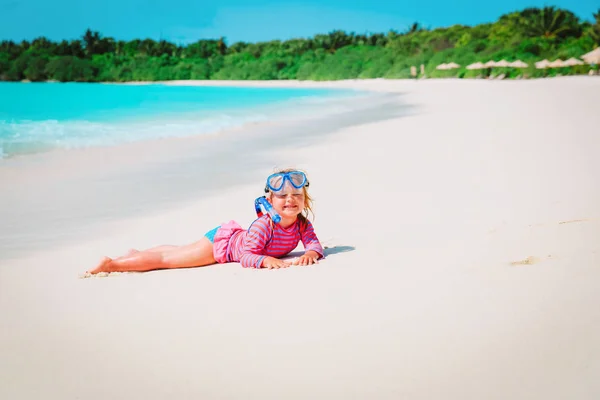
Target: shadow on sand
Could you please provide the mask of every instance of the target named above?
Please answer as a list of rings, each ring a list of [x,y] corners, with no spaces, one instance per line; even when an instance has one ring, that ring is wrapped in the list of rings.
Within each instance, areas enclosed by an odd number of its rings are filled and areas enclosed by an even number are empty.
[[[324,249],[324,253],[325,257],[335,254],[347,252],[356,250],[354,246],[335,246],[333,247],[325,247]]]
[[[324,249],[324,256],[327,257],[335,254],[347,252],[356,250],[354,246],[337,246],[329,247],[325,246]],[[290,259],[302,256],[304,253],[304,251],[297,251],[289,253],[287,256],[281,258],[284,259]]]

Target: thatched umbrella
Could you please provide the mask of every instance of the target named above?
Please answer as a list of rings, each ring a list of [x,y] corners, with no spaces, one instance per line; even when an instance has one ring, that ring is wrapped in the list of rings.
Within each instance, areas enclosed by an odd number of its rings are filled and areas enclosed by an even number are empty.
[[[515,68],[525,68],[529,65],[520,60],[517,60],[513,62],[508,66]]]
[[[510,65],[510,63],[503,59],[495,63],[494,67],[509,67]]]
[[[496,67],[494,66],[496,66],[496,62],[492,60],[489,61],[484,64],[485,69],[486,68]]]
[[[441,70],[445,70],[449,69],[448,66],[448,64],[444,63],[441,64],[437,66],[436,65],[436,69]]]
[[[471,64],[466,67],[468,70],[472,70],[481,69],[485,68],[484,64],[480,62],[476,62]]]
[[[580,60],[577,59],[573,57],[563,62],[563,65],[566,66],[570,66],[583,65],[584,63]]]
[[[460,65],[457,64],[453,62],[449,62],[451,63],[448,63],[446,67],[448,68],[446,69],[453,69],[460,68]]]
[[[536,68],[539,69],[544,69],[549,67],[550,62],[546,59],[543,60],[535,63]]]
[[[559,68],[564,67],[566,66],[563,61],[560,58],[553,61],[548,64],[549,69],[550,68]]]
[[[591,64],[600,64],[600,47],[597,47],[596,49],[590,52],[585,54],[581,57],[586,63]]]

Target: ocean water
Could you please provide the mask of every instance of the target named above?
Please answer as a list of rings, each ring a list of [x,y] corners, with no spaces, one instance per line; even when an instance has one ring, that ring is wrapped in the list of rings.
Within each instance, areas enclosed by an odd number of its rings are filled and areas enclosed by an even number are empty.
[[[265,88],[174,86],[159,84],[137,85],[69,83],[0,83],[0,158],[36,153],[60,148],[67,149],[95,146],[111,146],[138,141],[208,134],[253,123],[306,113],[314,113],[327,107],[324,103],[331,100],[354,96],[356,92],[347,90],[291,88]]]

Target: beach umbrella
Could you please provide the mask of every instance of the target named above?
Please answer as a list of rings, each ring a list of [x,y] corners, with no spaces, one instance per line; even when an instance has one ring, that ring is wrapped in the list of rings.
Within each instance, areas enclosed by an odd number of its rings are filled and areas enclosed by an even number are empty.
[[[446,69],[453,69],[458,68],[461,66],[453,62],[449,62],[451,63],[448,63],[446,67],[448,68]]]
[[[566,66],[572,66],[581,65],[585,64],[581,61],[573,57],[569,59],[565,61],[564,61],[563,65]]]
[[[525,68],[529,65],[520,60],[517,60],[513,62],[508,66],[515,68]]]
[[[544,69],[549,67],[550,62],[546,59],[543,60],[535,63],[536,68],[539,69]]]
[[[443,63],[439,65],[436,68],[436,69],[441,70],[445,70],[449,69],[447,64],[445,63]]]
[[[492,60],[489,61],[484,64],[485,69],[486,68],[496,67],[494,66],[496,66],[496,62]]]
[[[591,64],[600,64],[600,47],[599,47],[594,50],[581,56],[581,57],[586,63]]]
[[[510,63],[503,59],[495,63],[495,67],[509,67],[510,65]]]
[[[476,62],[471,64],[466,67],[468,70],[472,70],[481,69],[485,68],[483,63],[479,62]]]
[[[563,61],[560,58],[553,61],[548,64],[549,69],[550,68],[557,68],[564,67],[565,65]]]

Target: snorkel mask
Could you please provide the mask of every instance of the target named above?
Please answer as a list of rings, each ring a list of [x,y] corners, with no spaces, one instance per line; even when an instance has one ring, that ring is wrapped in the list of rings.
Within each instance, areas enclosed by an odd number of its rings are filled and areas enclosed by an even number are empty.
[[[286,186],[286,182],[291,187],[293,191],[302,191],[304,187],[308,187],[309,183],[304,173],[300,171],[292,171],[290,172],[285,172],[272,174],[267,178],[264,190],[267,193],[272,192],[276,194],[283,191]],[[264,216],[261,205],[267,213],[271,216],[273,222],[278,223],[281,221],[281,216],[277,214],[264,195],[255,200],[255,209],[258,217]]]
[[[270,175],[267,179],[265,189],[264,188],[265,193],[272,192],[279,192],[284,188],[287,181],[293,188],[297,189],[301,189],[304,187],[308,187],[309,183],[304,173],[300,171],[290,171],[292,172],[277,173]]]

